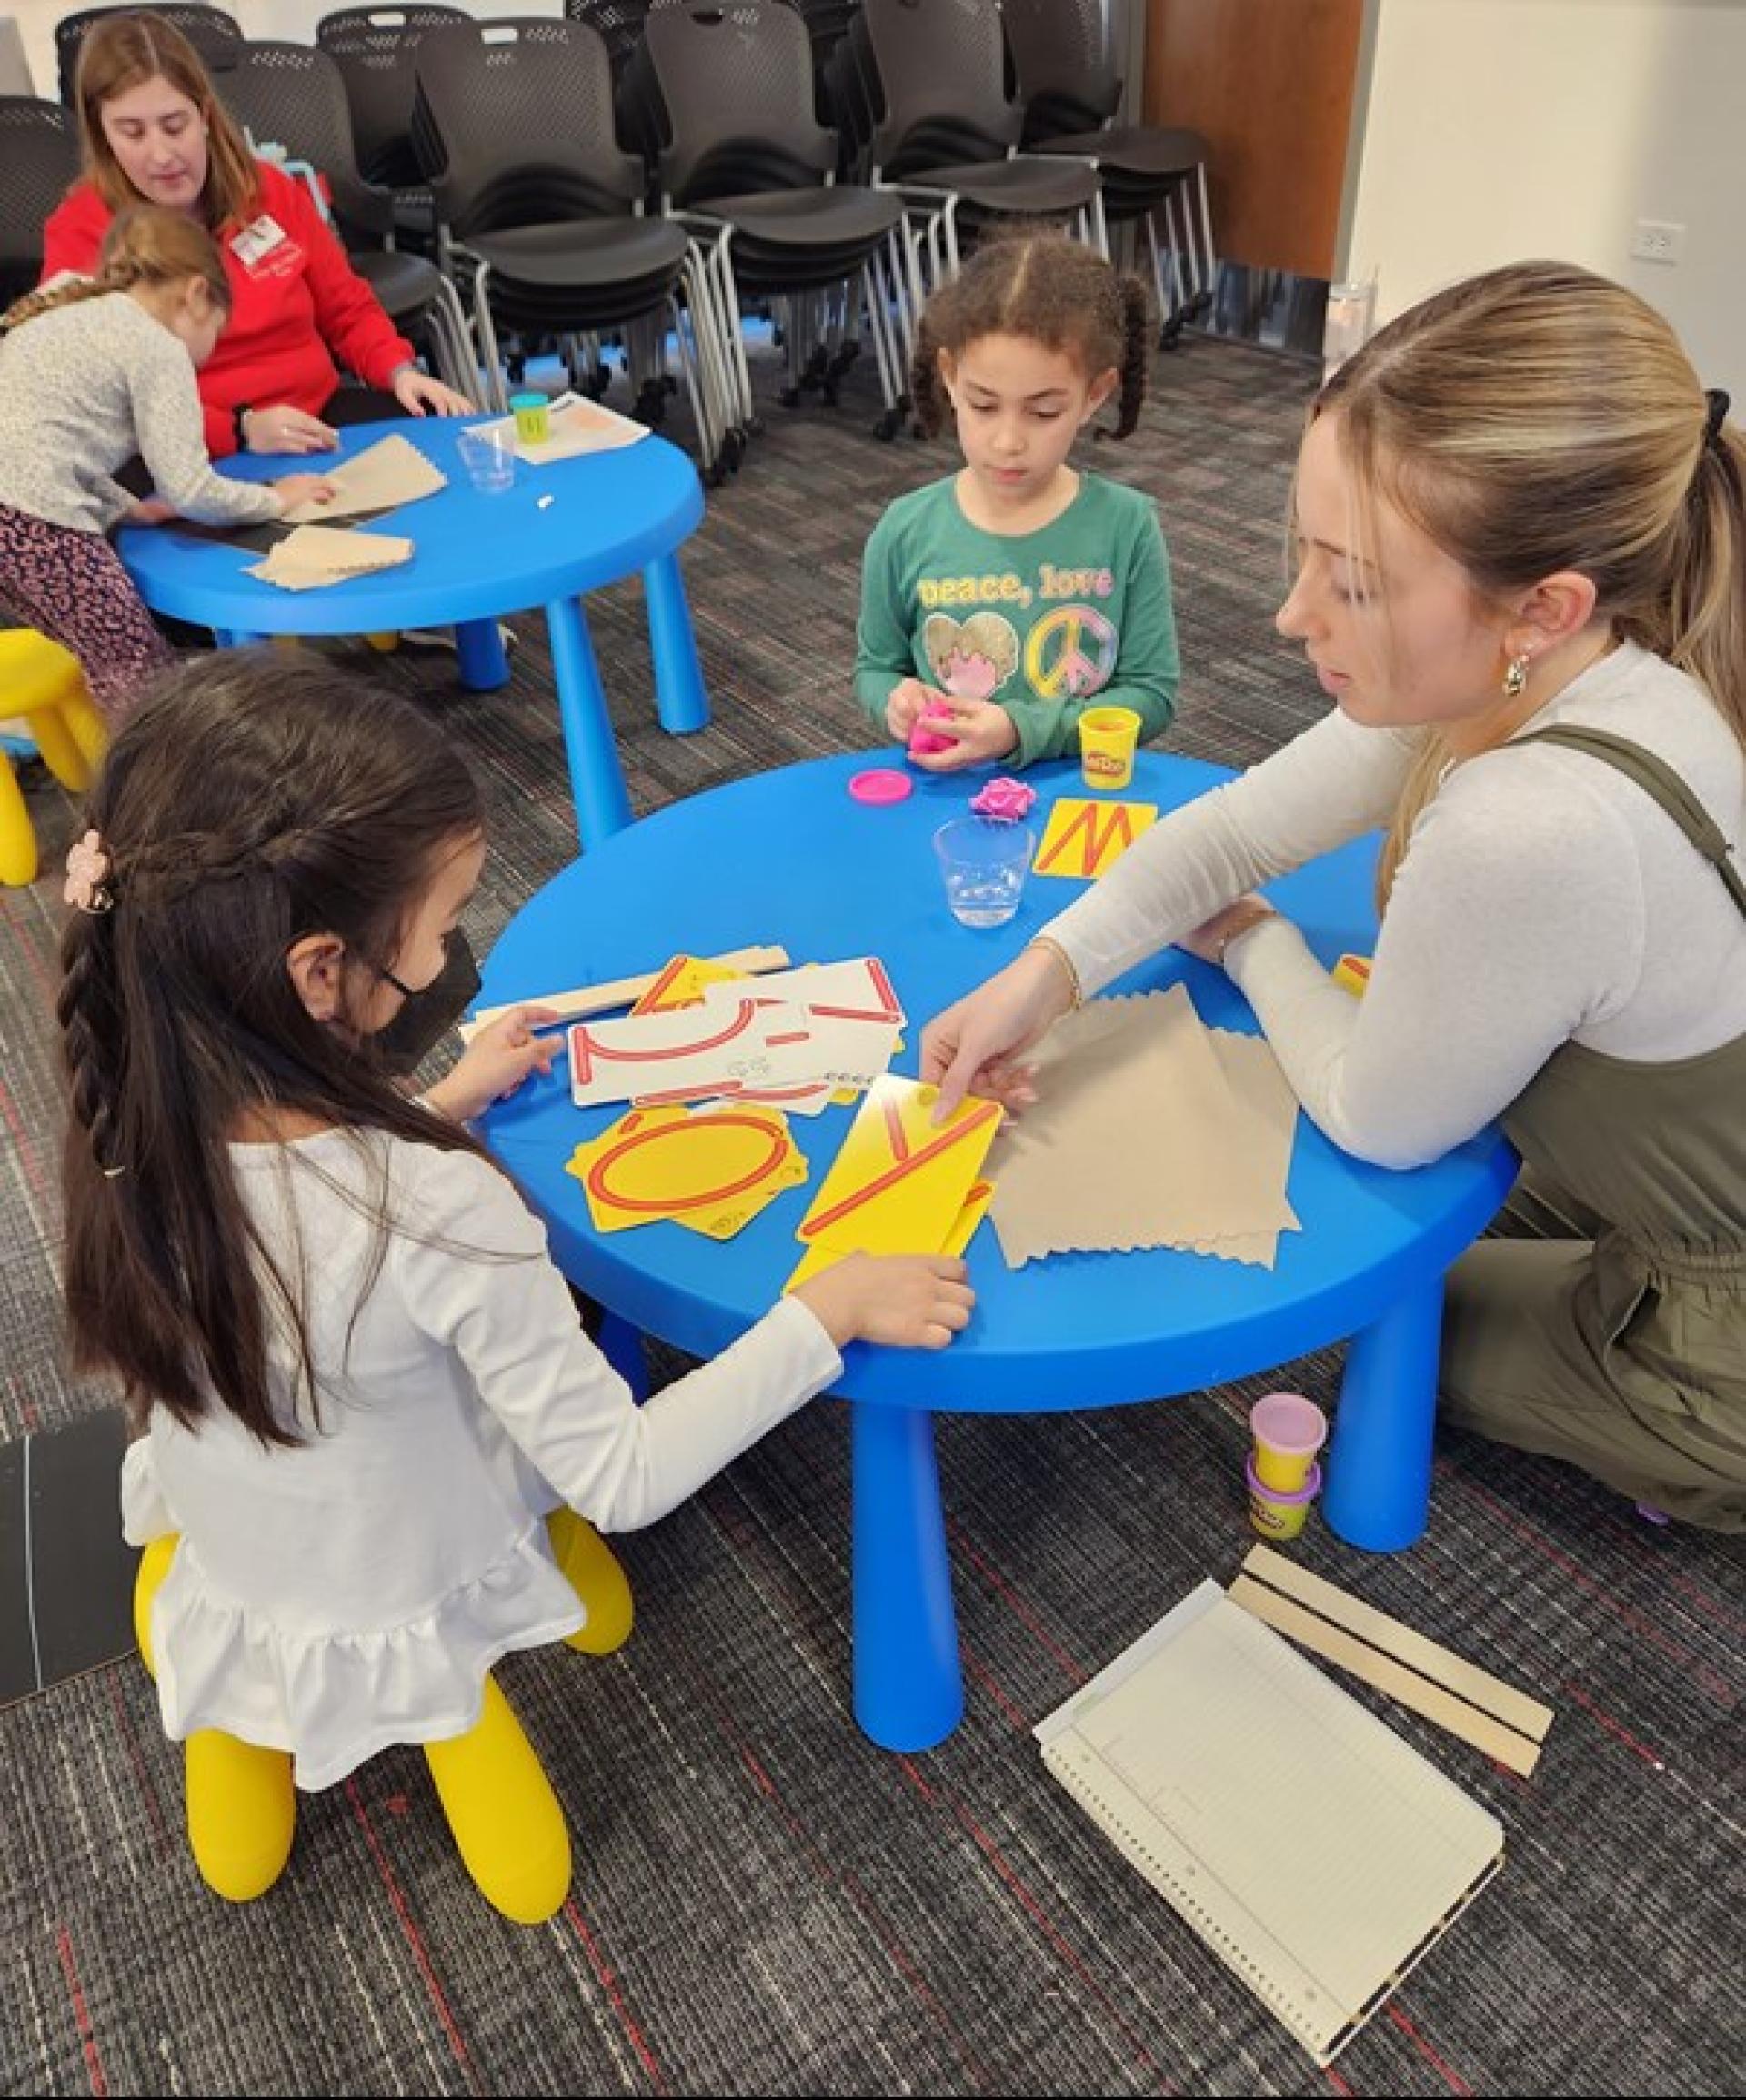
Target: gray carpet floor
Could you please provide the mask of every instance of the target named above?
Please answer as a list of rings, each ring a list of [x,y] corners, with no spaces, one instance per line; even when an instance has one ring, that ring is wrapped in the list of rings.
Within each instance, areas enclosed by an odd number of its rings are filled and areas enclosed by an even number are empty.
[[[859,1735],[849,1710],[848,1485],[844,1412],[822,1402],[773,1435],[671,1519],[622,1542],[639,1610],[630,1645],[605,1662],[555,1650],[513,1659],[502,1674],[571,1816],[577,1864],[572,1898],[547,1928],[513,1928],[483,1906],[457,1861],[416,1753],[389,1752],[303,1807],[291,1867],[266,1900],[233,1910],[204,1892],[182,1843],[179,1754],[161,1737],[152,1690],[131,1657],[0,1712],[0,2089],[23,2093],[1142,2094],[1713,2094],[1745,2090],[1739,1715],[1746,1591],[1739,1546],[1686,1529],[1653,1530],[1574,1472],[1450,1435],[1440,1442],[1430,1529],[1410,1553],[1367,1559],[1310,1520],[1299,1560],[1551,1704],[1558,1713],[1540,1770],[1524,1781],[1375,1694],[1359,1693],[1506,1825],[1505,1870],[1330,2071],[1322,2074],[1045,1775],[1029,1727],[1207,1575],[1229,1581],[1249,1543],[1241,1487],[1246,1390],[1099,1414],[943,1421],[938,1443],[969,1701],[961,1730],[930,1755],[888,1755]],[[863,739],[848,688],[860,548],[886,501],[950,463],[945,448],[874,441],[871,378],[860,368],[838,409],[780,410],[761,371],[769,427],[685,554],[714,721],[693,739],[658,731],[638,588],[603,592],[590,608],[637,809]],[[1300,663],[1272,635],[1289,473],[1310,382],[1300,366],[1204,339],[1160,360],[1142,430],[1096,463],[1157,496],[1174,557],[1187,676],[1171,749],[1237,765],[1269,753],[1321,704]],[[60,884],[0,891],[0,1438],[55,1427],[112,1401],[65,1373],[58,1319],[57,1084],[51,1020]],[[512,686],[488,698],[460,692],[446,655],[339,653],[419,697],[461,740],[487,789],[494,840],[471,929],[479,949],[576,849],[540,623],[522,620]],[[38,772],[27,781],[49,868],[58,868],[75,811]],[[1333,1399],[1337,1351],[1269,1379]]]

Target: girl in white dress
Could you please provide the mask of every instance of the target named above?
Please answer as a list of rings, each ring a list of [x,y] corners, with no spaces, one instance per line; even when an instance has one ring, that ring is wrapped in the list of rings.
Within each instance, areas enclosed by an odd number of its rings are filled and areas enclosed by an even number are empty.
[[[538,1225],[464,1121],[551,1060],[525,1008],[488,1029],[428,1095],[410,1100],[392,1076],[466,1001],[477,981],[457,925],[485,855],[477,793],[455,753],[418,711],[304,658],[229,653],[183,668],[115,740],[69,862],[61,1016],[70,1074],[66,1289],[76,1362],[119,1376],[140,1432],[123,1472],[125,1534],[143,1547],[139,1631],[169,1737],[185,1742],[189,1841],[207,1883],[238,1902],[271,1886],[290,1851],[296,1786],[327,1787],[387,1743],[423,1745],[468,1872],[506,1915],[539,1923],[569,1887],[569,1837],[551,1787],[489,1673],[505,1653],[557,1640],[605,1653],[630,1631],[628,1588],[597,1532],[653,1522],[833,1380],[850,1340],[942,1348],[970,1316],[963,1264],[941,1258],[849,1259],[799,1287],[727,1351],[640,1406],[584,1331]]]

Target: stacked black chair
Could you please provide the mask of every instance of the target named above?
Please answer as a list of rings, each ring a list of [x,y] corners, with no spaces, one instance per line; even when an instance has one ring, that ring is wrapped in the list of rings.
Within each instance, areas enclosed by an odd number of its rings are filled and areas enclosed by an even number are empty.
[[[151,11],[182,34],[209,67],[244,38],[239,22],[217,5],[169,4],[152,6]],[[55,25],[55,34],[61,99],[68,108],[75,106],[78,55],[85,34],[95,24],[119,8],[111,5],[80,10],[62,17]]]
[[[351,260],[396,323],[426,341],[438,375],[459,391],[472,393],[477,382],[466,319],[454,289],[432,261],[392,247],[396,226],[395,196],[389,189],[364,179],[356,165],[346,91],[336,60],[318,47],[288,42],[260,41],[237,44],[212,70],[217,95],[246,130],[257,152],[281,147],[288,161],[304,164],[323,179],[336,230],[351,253]]]
[[[657,364],[667,317],[674,320],[697,414],[706,471],[717,468],[727,424],[720,379],[722,349],[709,331],[714,306],[695,245],[681,224],[644,214],[646,168],[617,142],[610,60],[601,36],[583,24],[547,16],[449,25],[426,33],[419,47],[413,133],[433,192],[444,244],[471,284],[478,346],[500,406],[507,406],[497,337],[503,328],[527,339],[597,336],[637,326],[652,348],[645,359],[639,411],[656,419],[663,387]],[[694,335],[688,344],[677,299],[684,292]]]
[[[364,179],[394,192],[396,227],[403,241],[426,244],[434,239],[433,207],[411,136],[417,45],[427,30],[471,19],[462,8],[420,2],[404,6],[353,7],[327,14],[316,25],[316,41],[338,65],[349,106],[356,164]]]
[[[1112,223],[1144,222],[1150,246],[1166,345],[1174,345],[1182,326],[1210,309],[1217,269],[1207,186],[1207,145],[1201,135],[1189,129],[1116,123],[1123,84],[1119,55],[1125,50],[1126,0],[1003,0],[1004,22],[1025,111],[1024,142],[1032,151],[1091,157],[1100,170],[1106,215]],[[1154,214],[1162,213],[1169,231],[1172,284],[1167,287]]]
[[[864,150],[875,181],[896,185],[908,197],[939,200],[938,243],[930,246],[935,276],[955,273],[962,251],[990,221],[1008,216],[1062,218],[1099,250],[1106,247],[1099,175],[1091,160],[1018,153],[1025,113],[1005,88],[1006,50],[998,0],[866,0],[853,16],[832,74],[852,117],[864,130]]]
[[[791,373],[783,403],[793,407],[804,388],[816,386],[834,402],[838,379],[858,349],[860,293],[875,346],[888,417],[897,416],[902,387],[901,348],[890,317],[900,279],[896,236],[904,216],[900,197],[889,191],[834,182],[838,153],[837,136],[817,124],[812,105],[812,49],[804,22],[784,0],[656,0],[618,93],[627,137],[642,141],[657,165],[663,207],[699,231],[728,235],[709,244],[720,335],[731,343],[736,420],[742,429],[756,426],[738,309],[740,296],[787,300],[783,331]]]
[[[565,0],[564,12],[567,19],[580,22],[595,30],[605,43],[616,82],[621,79],[641,41],[645,18],[649,11],[650,0]]]
[[[42,273],[44,224],[80,174],[81,157],[75,126],[65,106],[26,95],[0,97],[0,306],[7,305],[35,287]]]
[[[821,123],[830,123],[831,95],[828,73],[835,54],[848,32],[859,0],[793,0],[807,25],[812,49],[815,83],[815,108]]]

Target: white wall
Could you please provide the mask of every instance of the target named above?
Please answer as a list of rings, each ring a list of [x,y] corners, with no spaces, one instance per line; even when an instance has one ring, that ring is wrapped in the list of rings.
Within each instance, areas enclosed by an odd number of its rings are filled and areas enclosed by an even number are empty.
[[[1378,318],[1386,318],[1451,279],[1511,260],[1541,256],[1572,260],[1619,279],[1655,305],[1679,330],[1705,385],[1724,386],[1746,407],[1746,0],[1374,0],[1373,62],[1340,266],[1346,276],[1378,275]],[[1674,267],[1633,260],[1628,247],[1640,217],[1685,225],[1683,259]]]

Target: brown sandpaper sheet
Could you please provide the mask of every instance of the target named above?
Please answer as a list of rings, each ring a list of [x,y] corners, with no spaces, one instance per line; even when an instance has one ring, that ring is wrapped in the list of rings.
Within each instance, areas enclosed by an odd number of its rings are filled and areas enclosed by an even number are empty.
[[[1014,1268],[1051,1252],[1171,1246],[1272,1267],[1279,1232],[1299,1226],[1285,1193],[1298,1110],[1296,1100],[1263,1040],[1206,1029],[1180,985],[1164,992],[1095,1001],[1058,1023],[1037,1057],[1039,1101],[1003,1129],[987,1166],[996,1189],[991,1213],[1007,1263]]]

